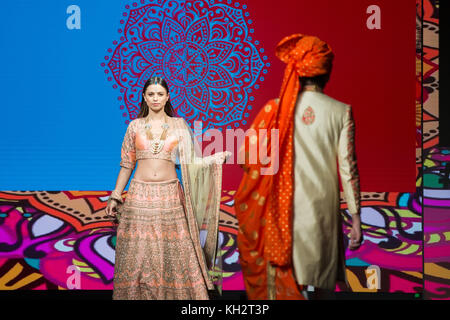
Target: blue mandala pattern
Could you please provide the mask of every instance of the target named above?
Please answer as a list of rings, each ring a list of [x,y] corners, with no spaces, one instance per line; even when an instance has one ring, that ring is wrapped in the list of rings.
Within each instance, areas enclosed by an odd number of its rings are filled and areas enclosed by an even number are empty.
[[[183,1],[165,0],[149,0],[147,4],[131,10],[122,14],[129,20],[120,22],[126,26],[118,31],[123,34],[119,42],[115,41],[116,48],[107,50],[113,54],[104,58],[108,60],[105,72],[113,74],[107,79],[115,82],[114,88],[120,87],[121,95],[118,99],[123,101],[128,113],[124,112],[124,116],[134,119],[138,115],[142,89],[145,82],[149,77],[157,75],[165,78],[171,90],[171,100],[178,115],[184,117],[188,122],[203,121],[203,129],[237,126],[246,123],[243,117],[248,101],[254,99],[250,95],[253,88],[258,88],[257,81],[262,81],[261,72],[266,73],[265,56],[261,58],[262,48],[257,49],[258,41],[252,42],[253,29],[248,30],[247,23],[251,24],[245,6],[235,2],[233,7],[231,1],[200,0]]]

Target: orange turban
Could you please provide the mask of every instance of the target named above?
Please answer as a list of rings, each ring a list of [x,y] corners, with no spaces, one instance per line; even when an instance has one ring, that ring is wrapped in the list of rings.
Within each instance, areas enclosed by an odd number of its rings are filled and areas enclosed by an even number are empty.
[[[273,129],[278,129],[279,143],[278,150],[270,152],[279,152],[279,171],[274,175],[260,175],[260,169],[265,166],[259,159],[256,164],[245,163],[243,167],[245,171],[243,178],[235,196],[235,206],[236,216],[239,222],[238,245],[247,293],[249,299],[265,299],[269,298],[288,299],[303,299],[296,284],[292,267],[292,218],[294,183],[293,167],[294,157],[293,143],[294,115],[295,107],[300,87],[299,77],[313,77],[329,73],[332,67],[333,53],[327,44],[316,37],[294,34],[283,39],[276,48],[276,54],[278,58],[287,64],[278,101],[274,100],[269,101],[256,117],[251,128],[266,129],[268,133]],[[258,137],[258,143],[267,147],[271,146],[271,135],[267,134],[265,138]],[[248,154],[246,144],[243,150]]]
[[[296,73],[301,77],[313,77],[332,72],[331,71],[334,55],[328,44],[316,37],[312,36],[306,36],[299,34],[296,34],[286,37],[277,45],[276,52],[277,57],[282,61],[288,64],[293,62]]]

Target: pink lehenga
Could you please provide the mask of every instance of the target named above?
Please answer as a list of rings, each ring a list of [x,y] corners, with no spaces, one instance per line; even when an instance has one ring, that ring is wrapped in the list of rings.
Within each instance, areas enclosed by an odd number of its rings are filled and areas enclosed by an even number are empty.
[[[159,182],[145,182],[133,178],[130,182],[129,189],[124,203],[120,211],[120,221],[117,230],[113,299],[167,299],[204,300],[209,298],[208,291],[215,289],[221,291],[221,263],[218,257],[218,223],[221,189],[222,165],[214,162],[214,157],[200,158],[194,149],[195,141],[189,128],[183,118],[178,118],[174,123],[179,142],[177,149],[182,178],[182,183],[177,179]],[[136,119],[129,124],[122,148],[122,160],[121,165],[134,167],[134,155],[145,153],[135,141],[141,139],[139,129],[142,119]]]

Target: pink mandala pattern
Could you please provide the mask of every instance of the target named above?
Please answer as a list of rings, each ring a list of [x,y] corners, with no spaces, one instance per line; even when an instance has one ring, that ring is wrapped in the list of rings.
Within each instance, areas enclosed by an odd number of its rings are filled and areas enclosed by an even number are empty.
[[[246,124],[243,115],[248,101],[254,98],[248,95],[257,87],[256,82],[265,79],[259,76],[265,66],[256,46],[260,43],[252,40],[253,29],[248,30],[247,25],[247,15],[237,2],[232,7],[221,2],[223,1],[205,0],[172,1],[168,0],[149,0],[150,3],[123,13],[129,20],[120,22],[126,25],[118,31],[123,34],[120,39],[120,43],[114,42],[117,48],[108,50],[112,55],[107,64],[103,63],[106,73],[112,73],[108,80],[117,83],[112,87],[119,88],[122,95],[118,98],[124,103],[128,111],[124,116],[135,119],[139,111],[142,89],[146,80],[152,76],[163,76],[169,84],[172,102],[178,115],[186,118],[188,122],[203,121],[205,130],[211,127],[219,127],[232,124]]]

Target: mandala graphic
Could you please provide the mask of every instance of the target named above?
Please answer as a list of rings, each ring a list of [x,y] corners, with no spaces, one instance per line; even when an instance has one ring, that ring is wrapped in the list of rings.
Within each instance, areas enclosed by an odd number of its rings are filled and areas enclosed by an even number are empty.
[[[168,82],[172,102],[178,115],[183,117],[189,122],[202,121],[204,130],[210,128],[235,127],[246,124],[244,111],[249,100],[253,100],[251,93],[260,86],[256,83],[263,80],[261,73],[267,73],[266,67],[271,65],[262,61],[268,58],[259,54],[264,52],[264,48],[257,49],[258,41],[254,41],[251,35],[254,30],[248,28],[247,24],[251,24],[253,20],[248,19],[249,14],[245,12],[246,6],[236,2],[207,0],[176,1],[170,0],[149,0],[148,4],[138,7],[134,2],[134,8],[122,14],[129,19],[119,21],[125,26],[118,31],[121,33],[120,42],[114,41],[115,48],[107,51],[113,54],[104,58],[109,61],[102,64],[107,74],[112,73],[107,80],[115,82],[113,88],[121,88],[119,100],[124,102],[120,109],[128,109],[122,115],[129,118],[126,123],[137,117],[143,87],[147,79],[153,76],[161,76]]]

